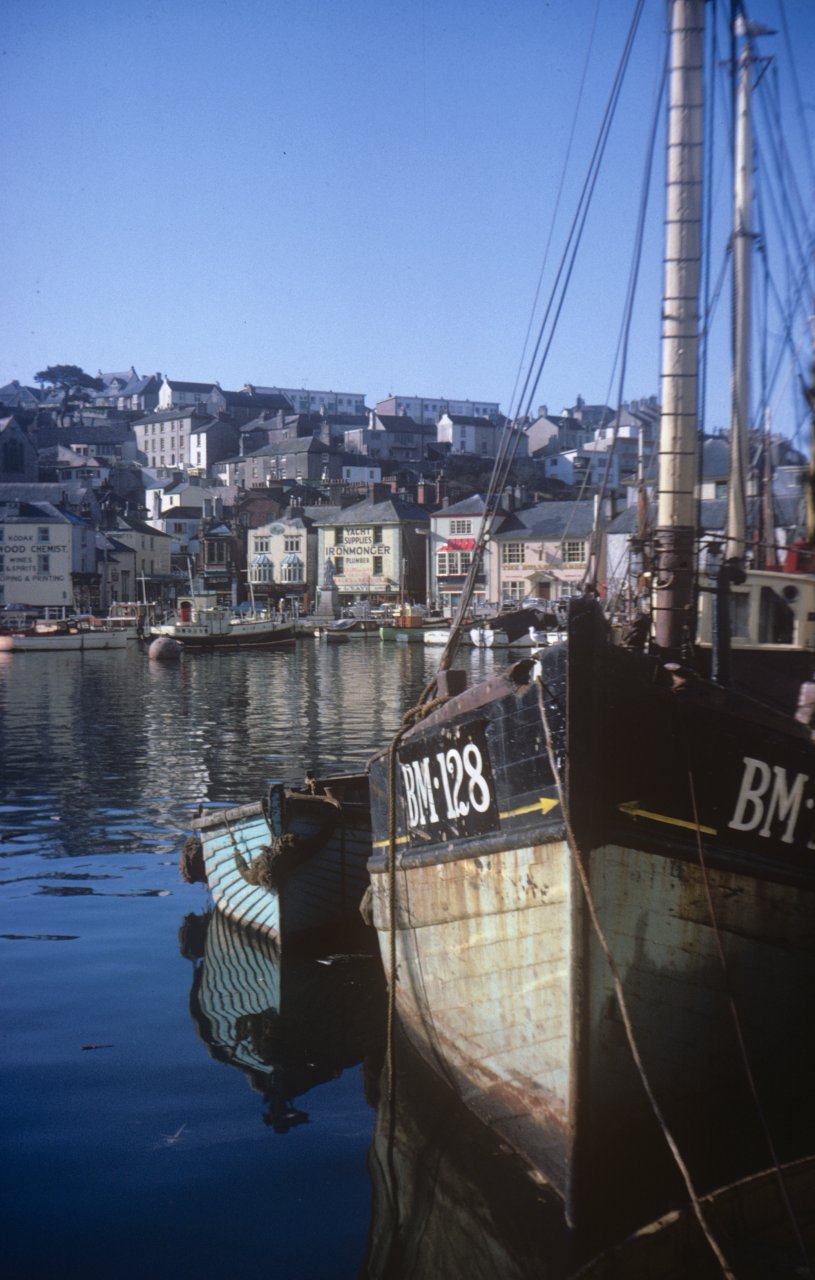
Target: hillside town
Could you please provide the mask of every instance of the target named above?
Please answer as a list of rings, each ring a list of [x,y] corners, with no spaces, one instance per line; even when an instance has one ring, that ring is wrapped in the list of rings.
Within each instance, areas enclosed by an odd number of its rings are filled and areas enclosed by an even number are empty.
[[[28,387],[15,380],[0,388],[0,606],[7,615],[17,610],[105,615],[119,602],[149,604],[158,615],[173,608],[180,596],[193,590],[234,608],[244,605],[299,616],[312,612],[320,592],[330,586],[339,610],[393,607],[406,600],[452,614],[461,596],[484,512],[488,482],[503,433],[511,431],[512,481],[503,494],[475,588],[475,606],[486,610],[531,599],[558,600],[591,585],[608,597],[625,590],[628,544],[654,487],[659,406],[654,395],[615,408],[582,399],[556,413],[542,404],[535,416],[508,423],[497,401],[392,394],[369,407],[365,393],[250,384],[235,389],[130,370],[89,375],[77,365],[45,368]],[[800,534],[802,457],[782,435],[753,440],[751,523],[763,546],[784,547]],[[728,451],[725,433],[705,438],[699,494],[704,529],[713,536],[723,528]],[[771,512],[759,481],[772,460]]]

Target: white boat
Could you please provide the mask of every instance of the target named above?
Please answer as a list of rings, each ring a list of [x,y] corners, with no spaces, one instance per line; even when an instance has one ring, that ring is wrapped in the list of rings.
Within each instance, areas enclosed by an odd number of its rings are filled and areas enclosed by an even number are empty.
[[[446,645],[450,638],[450,628],[433,629],[424,629],[422,634],[423,642],[427,645],[442,646]]]
[[[25,630],[11,630],[0,634],[0,652],[19,653],[44,653],[58,651],[100,651],[125,649],[127,645],[127,635],[122,631],[116,631],[103,627],[92,627],[86,623],[81,624],[68,619],[53,620],[38,620]]]
[[[167,637],[175,640],[183,650],[200,651],[215,651],[289,646],[295,639],[296,633],[293,623],[266,616],[236,616],[230,609],[218,607],[201,607],[194,597],[179,599],[177,612],[172,619],[151,628],[151,638]]]

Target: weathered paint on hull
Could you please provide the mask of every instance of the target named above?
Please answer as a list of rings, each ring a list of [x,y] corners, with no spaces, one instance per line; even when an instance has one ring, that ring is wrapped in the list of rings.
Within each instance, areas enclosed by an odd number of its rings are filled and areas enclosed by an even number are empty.
[[[815,840],[815,746],[794,721],[606,643],[593,610],[577,610],[569,643],[453,699],[405,736],[396,753],[396,1001],[409,1033],[423,1055],[454,1083],[464,1099],[556,1187],[572,1222],[600,1233],[632,1229],[687,1195],[634,1063],[607,959],[596,936],[579,875],[584,867],[600,928],[609,944],[649,1086],[700,1191],[711,1189],[771,1163],[760,1115],[764,1114],[781,1159],[797,1159],[815,1146],[810,1064],[815,1053]],[[371,768],[376,855],[371,864],[381,955],[390,966],[388,759],[380,757]],[[731,1014],[732,994],[762,1109],[753,1100]],[[550,758],[559,769],[566,814],[554,798]],[[547,886],[546,901],[530,900],[529,886]]]
[[[443,1074],[485,1122],[535,1165],[563,1194],[569,1154],[571,1012],[572,994],[570,926],[572,890],[568,848],[564,841],[448,862],[420,865],[397,872],[396,958],[398,1007],[405,1030],[424,1057]],[[388,978],[390,954],[390,910],[387,874],[372,875],[374,921]]]

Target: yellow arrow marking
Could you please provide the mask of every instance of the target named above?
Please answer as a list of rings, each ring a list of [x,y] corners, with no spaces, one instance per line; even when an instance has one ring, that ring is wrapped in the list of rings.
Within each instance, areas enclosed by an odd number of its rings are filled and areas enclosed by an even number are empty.
[[[718,831],[713,828],[692,822],[675,818],[645,810],[640,808],[637,801],[630,801],[618,805],[619,810],[631,816],[642,817],[655,821],[700,832],[705,834],[716,835]]]
[[[526,806],[519,807],[510,811],[500,812],[499,816],[502,820],[526,814],[539,812],[546,814],[559,804],[559,799],[541,797],[538,801]],[[374,841],[372,847],[376,849],[390,847],[390,840]],[[396,845],[408,843],[411,837],[399,836],[396,840]]]
[[[514,809],[510,811],[500,812],[499,816],[502,820],[534,812],[540,812],[546,814],[559,804],[559,799],[546,798],[542,797],[532,804]]]

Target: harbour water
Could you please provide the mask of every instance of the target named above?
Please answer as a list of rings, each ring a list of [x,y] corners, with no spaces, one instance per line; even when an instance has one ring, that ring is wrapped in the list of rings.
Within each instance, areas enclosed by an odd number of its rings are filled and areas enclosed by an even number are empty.
[[[377,1053],[350,1067],[336,1057],[325,1071],[307,1036],[297,1050],[307,1073],[280,1086],[292,1096],[264,1097],[256,1076],[213,1042],[215,1022],[202,1017],[202,958],[207,906],[205,889],[180,881],[177,856],[198,807],[258,798],[272,779],[301,780],[307,769],[355,768],[386,742],[434,668],[438,652],[369,639],[334,647],[302,639],[290,652],[184,657],[178,665],[153,664],[134,642],[123,653],[0,655],[0,802],[0,945],[3,961],[0,1093],[3,1099],[4,1274],[22,1280],[50,1277],[232,1277],[246,1272],[312,1279],[399,1274],[394,1257],[382,1252],[382,1226],[371,1221],[387,1201],[369,1169],[376,1116]],[[462,660],[477,676],[492,664],[492,654],[467,651]]]

